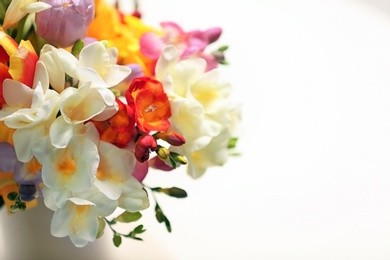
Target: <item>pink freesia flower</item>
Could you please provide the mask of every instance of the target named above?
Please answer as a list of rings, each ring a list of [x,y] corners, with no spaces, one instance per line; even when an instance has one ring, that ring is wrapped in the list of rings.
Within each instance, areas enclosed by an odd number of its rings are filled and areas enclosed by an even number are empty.
[[[208,45],[216,41],[220,36],[222,32],[222,29],[218,27],[214,27],[206,30],[205,31],[197,30],[186,32],[177,24],[172,22],[163,22],[160,24],[165,34],[161,37],[153,32],[143,34],[140,39],[140,51],[146,56],[152,59],[157,60],[160,56],[165,46],[173,44],[180,51],[180,59],[184,59],[192,56],[204,58],[207,62],[207,70],[210,70],[216,67],[218,63],[215,57],[211,54],[206,53],[205,50]]]

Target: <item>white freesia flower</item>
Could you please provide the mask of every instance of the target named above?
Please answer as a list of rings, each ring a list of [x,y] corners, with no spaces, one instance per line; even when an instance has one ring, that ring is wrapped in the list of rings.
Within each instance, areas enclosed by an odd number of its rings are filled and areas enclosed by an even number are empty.
[[[42,165],[42,175],[43,183],[49,188],[57,190],[67,190],[73,192],[82,192],[90,189],[94,182],[96,177],[96,173],[99,162],[99,157],[96,144],[93,136],[91,139],[87,136],[92,133],[88,132],[85,133],[74,135],[69,141],[65,148],[56,148],[50,144],[49,137],[48,137],[39,144],[38,148],[34,149],[34,154],[38,160]],[[45,144],[47,148],[44,148]]]
[[[82,67],[91,68],[97,72],[108,86],[108,87],[112,87],[118,84],[126,78],[131,73],[131,69],[127,66],[117,65],[118,54],[118,50],[112,47],[108,49],[102,42],[96,41],[84,47],[81,51],[79,55],[79,61],[78,66]]]
[[[90,189],[81,193],[69,192],[65,192],[62,190],[56,190],[45,187],[43,190],[44,202],[46,206],[55,212],[52,219],[51,228],[52,236],[61,237],[69,236],[72,242],[78,247],[82,247],[96,239],[98,224],[98,217],[106,217],[112,214],[117,207],[117,201],[110,199],[101,192],[94,185]]]
[[[121,149],[109,143],[101,141],[99,145],[99,149],[100,159],[99,167],[97,173],[95,184],[105,195],[111,199],[116,200],[119,198],[122,193],[123,187],[128,179],[129,179],[135,167],[136,161],[134,154],[129,151],[125,149]]]
[[[64,49],[58,49],[53,46],[46,44],[42,49],[40,55],[40,59],[49,67],[50,64],[49,74],[50,82],[54,88],[59,92],[63,91],[65,84],[65,73],[81,84],[87,81],[92,81],[94,86],[102,86],[99,77],[104,84],[104,87],[109,88],[118,84],[126,78],[131,73],[131,69],[126,66],[116,64],[118,55],[118,52],[116,48],[108,48],[101,42],[93,42],[82,49],[79,55],[79,59]],[[95,71],[96,75],[91,74],[87,70]]]
[[[171,130],[180,133],[186,138],[186,142],[183,146],[177,147],[173,147],[172,150],[184,155],[188,158],[189,162],[188,172],[193,178],[197,178],[203,175],[207,168],[224,164],[228,157],[228,142],[233,136],[237,121],[239,121],[239,113],[232,113],[238,106],[230,107],[231,86],[225,82],[220,81],[217,69],[206,72],[206,61],[199,58],[189,58],[178,62],[178,53],[174,46],[167,46],[158,61],[156,67],[156,71],[157,79],[162,82],[171,102],[172,116],[170,119],[171,125]]]
[[[77,198],[70,198],[65,205],[54,213],[51,224],[51,234],[56,237],[64,237],[69,236],[73,244],[77,247],[84,247],[88,242],[92,242],[96,240],[96,236],[98,231],[99,222],[98,222],[96,206],[92,202],[85,200]]]
[[[43,62],[37,62],[33,85],[32,89],[20,82],[10,79],[6,79],[3,84],[4,98],[6,102],[6,106],[2,110],[1,116],[7,126],[16,130],[14,134],[14,144],[16,153],[19,161],[26,162],[30,161],[33,157],[32,150],[36,142],[47,134],[48,127],[55,118],[59,108],[59,94],[49,88],[48,76]]]
[[[62,92],[60,110],[66,122],[75,124],[84,122],[100,115],[101,120],[107,119],[115,114],[118,109],[118,107],[115,101],[115,96],[109,89],[94,87],[90,81],[83,83],[79,88],[67,88]]]

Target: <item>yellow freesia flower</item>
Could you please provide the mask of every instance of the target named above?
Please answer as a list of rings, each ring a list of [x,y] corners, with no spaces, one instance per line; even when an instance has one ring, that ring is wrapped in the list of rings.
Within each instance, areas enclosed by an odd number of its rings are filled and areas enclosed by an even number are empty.
[[[145,75],[149,75],[153,74],[153,65],[154,61],[141,54],[140,49],[139,40],[142,35],[147,32],[154,32],[158,34],[162,33],[162,32],[143,23],[139,18],[129,15],[121,15],[116,8],[102,0],[95,0],[95,17],[90,25],[87,33],[87,37],[95,38],[98,40],[107,40],[108,44],[108,47],[115,47],[119,50],[118,63],[123,65],[135,63],[141,66]]]

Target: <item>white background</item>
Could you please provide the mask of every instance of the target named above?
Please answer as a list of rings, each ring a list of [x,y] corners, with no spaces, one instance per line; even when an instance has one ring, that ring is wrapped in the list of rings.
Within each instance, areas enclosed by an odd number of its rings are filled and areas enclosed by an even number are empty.
[[[146,180],[150,185],[177,186],[185,189],[189,195],[185,200],[159,196],[159,202],[172,224],[173,232],[168,234],[163,225],[155,221],[152,209],[145,212],[143,223],[148,230],[143,236],[144,241],[125,240],[119,250],[110,243],[111,233],[107,228],[105,236],[109,259],[162,259],[177,260],[220,259],[231,260],[240,259],[375,260],[390,259],[390,5],[384,0],[328,1],[242,0],[238,1],[206,0],[189,1],[171,0],[140,0],[140,7],[146,22],[157,27],[158,22],[170,20],[179,23],[185,30],[204,29],[215,26],[223,27],[223,36],[214,46],[230,45],[226,55],[230,65],[222,68],[222,76],[234,86],[235,96],[243,105],[243,127],[238,149],[242,155],[231,159],[223,168],[212,169],[202,178],[194,181],[182,171],[167,174],[153,173]]]

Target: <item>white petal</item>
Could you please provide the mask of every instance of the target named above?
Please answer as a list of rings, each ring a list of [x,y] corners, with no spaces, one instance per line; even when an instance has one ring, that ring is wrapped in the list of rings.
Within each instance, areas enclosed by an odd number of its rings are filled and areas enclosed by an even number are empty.
[[[104,74],[103,79],[109,87],[115,86],[125,79],[131,73],[131,69],[130,68],[126,66],[116,65],[112,65],[110,69]]]
[[[168,72],[169,67],[173,64],[178,60],[180,54],[176,47],[172,45],[167,45],[164,49],[161,55],[156,64],[156,69],[155,67],[156,74],[156,78],[160,80],[160,81],[164,80]]]
[[[50,127],[49,133],[51,142],[54,147],[59,148],[63,148],[67,146],[70,140],[73,136],[76,131],[77,133],[77,130],[81,129],[82,125],[75,125],[67,123],[64,119],[63,116],[59,116],[52,124]]]
[[[106,108],[100,113],[92,118],[94,120],[99,121],[103,121],[108,119],[115,115],[116,113],[119,109],[119,107],[117,103],[113,103],[115,104],[112,106],[106,106]]]
[[[55,212],[52,219],[51,224],[51,234],[56,237],[65,237],[69,235],[70,231],[69,232],[69,227],[73,217],[73,215],[69,212],[70,210],[66,208],[62,209],[60,209]]]
[[[205,70],[206,66],[206,61],[203,59],[187,59],[177,63],[172,72],[172,76],[174,79],[174,90],[175,94],[183,97],[187,97],[189,87],[201,77]]]
[[[97,41],[88,45],[82,49],[79,56],[80,66],[92,68],[94,70],[100,75],[104,75],[108,70],[110,66],[111,62],[110,61],[110,57],[105,46],[104,46],[101,42]]]
[[[41,85],[45,94],[49,87],[49,79],[45,64],[41,61],[38,61],[36,64],[36,68],[34,76],[34,82],[33,84],[34,88],[35,88],[36,84],[37,86],[39,81]]]
[[[34,90],[27,86],[17,81],[9,79],[5,79],[3,83],[3,92],[4,98],[6,102],[9,106],[18,107],[31,107],[32,98],[33,96]]]
[[[4,121],[6,117],[7,117],[18,111],[20,109],[17,107],[11,107],[7,105],[4,105],[0,111],[0,121]]]
[[[106,88],[108,88],[108,86],[97,72],[91,68],[83,67],[81,67],[77,69],[77,78],[80,80],[81,84],[85,82],[92,82],[93,85],[97,87]]]
[[[118,206],[130,212],[136,212],[142,210],[143,210],[149,207],[149,199],[148,199],[146,191],[142,189],[142,186],[132,175],[126,182],[123,187],[124,187],[123,193],[121,197],[119,198],[118,202]]]
[[[66,202],[71,196],[71,192],[63,189],[61,190],[54,190],[47,187],[43,187],[45,188],[41,191],[43,192],[44,204],[50,209],[54,211],[58,210],[58,209],[63,207]]]
[[[59,60],[60,59],[55,59],[54,54],[49,53],[51,52],[47,52],[45,53],[41,53],[40,57],[40,61],[44,63],[46,68],[49,75],[50,82],[53,89],[60,93],[64,90],[65,84],[65,72],[63,67]],[[49,45],[45,45],[47,49]]]
[[[56,57],[53,58],[56,59],[58,58],[60,60],[65,72],[71,77],[79,79],[78,76],[78,64],[79,62],[74,55],[64,49],[54,49],[54,50]]]
[[[125,149],[121,149],[109,143],[101,141],[99,145],[100,162],[98,170],[100,178],[98,177],[95,182],[95,185],[109,198],[113,200],[117,200],[120,196],[122,192],[122,187],[129,177],[129,173],[133,172],[136,163],[135,158],[131,152]]]
[[[33,155],[32,150],[37,141],[44,136],[45,130],[45,129],[44,125],[38,125],[33,128],[29,128],[21,129],[16,130],[13,137],[14,145],[17,157],[19,161],[27,163],[28,162],[32,159]]]
[[[26,12],[29,13],[35,13],[51,8],[52,6],[46,3],[42,2],[34,2],[32,3],[27,5],[21,8],[21,10]]]

